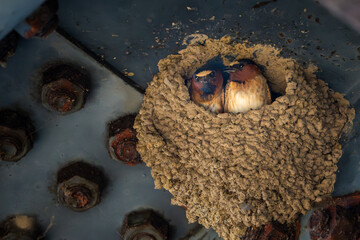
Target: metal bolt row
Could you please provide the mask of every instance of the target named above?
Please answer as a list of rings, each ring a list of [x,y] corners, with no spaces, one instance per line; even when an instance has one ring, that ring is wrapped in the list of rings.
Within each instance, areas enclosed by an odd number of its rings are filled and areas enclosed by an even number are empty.
[[[41,73],[41,102],[46,109],[63,115],[73,113],[83,108],[90,88],[90,77],[84,70],[67,63],[49,64]],[[57,172],[57,198],[60,203],[70,209],[77,212],[87,211],[100,203],[103,190],[106,186],[106,178],[102,171],[96,167],[82,161],[78,161],[65,166]],[[4,109],[0,111],[0,160],[14,162],[18,161],[26,155],[33,147],[35,136],[35,129],[29,117],[24,113],[18,110]],[[141,163],[140,155],[136,150],[137,137],[133,126],[136,115],[132,114],[111,121],[108,125],[108,149],[110,157],[131,166]],[[133,240],[140,239],[167,239],[168,226],[161,216],[151,210],[144,210],[128,214],[121,229],[121,236],[125,239]],[[35,218],[26,216],[16,216],[6,219],[0,226],[0,239],[38,239],[40,233],[38,224],[34,224],[26,231],[19,230],[18,226],[14,225],[14,219],[25,218],[35,223]]]
[[[120,237],[124,240],[164,240],[168,239],[169,229],[169,225],[166,220],[164,220],[162,216],[150,209],[146,209],[144,210],[134,211],[125,216],[125,218],[119,232]],[[40,226],[35,217],[23,215],[18,215],[14,216],[11,216],[0,223],[0,240],[34,240],[43,239],[44,235]]]
[[[101,202],[101,194],[106,186],[106,179],[102,171],[96,167],[82,161],[78,161],[65,166],[58,171],[57,176],[57,196],[60,203],[73,211],[82,212],[89,210]],[[168,239],[169,226],[167,222],[161,215],[150,209],[134,211],[125,216],[124,222],[119,230],[120,237],[125,240],[164,240]],[[26,240],[35,240],[40,239],[41,229],[35,218],[30,216],[22,215],[18,215],[9,217],[0,224],[0,240],[7,240],[19,239]]]
[[[67,63],[58,63],[56,64],[51,64],[44,69],[41,75],[41,101],[43,106],[47,109],[58,113],[62,115],[74,113],[84,107],[89,90],[91,86],[90,78],[87,72],[82,69]],[[9,161],[13,162],[18,161],[30,151],[33,145],[34,137],[34,128],[29,118],[13,110],[0,110],[0,160]],[[114,159],[129,165],[135,165],[141,163],[140,155],[136,150],[136,144],[137,142],[136,133],[133,127],[134,121],[136,115],[132,114],[117,119],[109,123],[108,130],[108,146],[109,155]]]

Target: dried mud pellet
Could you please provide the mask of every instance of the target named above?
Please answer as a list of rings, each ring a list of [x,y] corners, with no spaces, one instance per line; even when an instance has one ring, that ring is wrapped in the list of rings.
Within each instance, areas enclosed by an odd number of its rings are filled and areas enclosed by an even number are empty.
[[[10,217],[1,223],[0,224],[0,239],[3,240],[16,240],[20,239],[21,240],[38,240],[41,234],[41,230],[40,225],[39,225],[34,217],[23,215],[17,215],[15,216]]]

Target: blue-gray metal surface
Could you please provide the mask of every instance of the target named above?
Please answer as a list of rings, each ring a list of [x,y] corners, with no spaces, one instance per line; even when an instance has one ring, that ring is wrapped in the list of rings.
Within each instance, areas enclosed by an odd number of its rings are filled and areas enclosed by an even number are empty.
[[[116,115],[124,113],[121,106],[130,104],[129,109],[137,110],[142,100],[131,93],[131,88],[123,86],[120,80],[75,49],[70,50],[61,38],[52,35],[47,41],[33,40],[26,42],[22,41],[16,55],[10,59],[6,70],[0,69],[0,105],[22,106],[32,113],[39,130],[39,138],[34,148],[27,157],[17,164],[0,163],[0,188],[2,193],[9,192],[0,196],[0,206],[8,206],[0,209],[0,217],[13,213],[37,213],[44,227],[53,215],[55,224],[48,234],[50,239],[116,239],[115,228],[120,225],[124,214],[138,206],[149,206],[160,210],[177,227],[179,236],[189,229],[182,209],[169,206],[169,193],[152,190],[153,185],[149,170],[143,166],[131,168],[112,161],[108,158],[104,145],[105,131],[105,123]],[[360,35],[347,27],[312,0],[296,0],[292,1],[276,0],[266,2],[225,0],[220,1],[196,0],[187,1],[111,0],[97,1],[61,0],[59,14],[61,27],[120,70],[134,73],[133,79],[145,88],[157,71],[156,65],[159,60],[185,47],[182,43],[185,37],[195,33],[217,38],[228,35],[239,41],[247,38],[250,42],[272,44],[283,49],[282,55],[292,57],[305,64],[314,62],[320,69],[318,76],[326,81],[331,88],[344,94],[355,108],[357,113],[352,133],[344,139],[343,145],[344,153],[338,165],[339,169],[333,195],[341,195],[360,189],[360,152],[359,147],[360,114]],[[57,57],[72,59],[90,69],[99,80],[88,103],[82,111],[65,117],[61,117],[47,112],[33,100],[28,91],[30,84],[28,79],[44,62]],[[55,206],[56,202],[47,189],[58,167],[69,160],[82,157],[104,168],[113,182],[101,205],[85,213],[73,213],[60,206]],[[302,227],[301,239],[309,239],[305,225],[309,215],[302,218]],[[79,146],[75,144],[85,139],[86,143]],[[131,185],[134,180],[136,188]],[[49,149],[45,146],[56,146]]]
[[[328,10],[355,30],[360,33],[360,1],[356,0],[319,0],[320,3],[325,6]]]
[[[225,35],[229,35],[240,41],[245,38],[254,43],[274,44],[278,47],[283,49],[283,55],[292,57],[305,64],[311,62],[316,64],[321,70],[319,76],[329,83],[332,88],[346,94],[351,86],[359,81],[360,65],[360,35],[334,17],[325,9],[313,0],[288,0],[267,1],[267,5],[257,4],[263,0],[249,0],[245,1],[229,0],[188,0],[184,1],[172,0],[106,0],[102,1],[90,0],[85,2],[80,0],[61,0],[59,4],[60,26],[99,55],[103,54],[105,59],[119,69],[134,73],[133,79],[145,88],[152,79],[152,75],[156,73],[158,61],[170,54],[175,54],[184,47],[182,43],[185,37],[195,33],[204,34],[212,38],[219,38]]]
[[[170,193],[162,190],[154,190],[153,180],[150,173],[150,169],[143,164],[131,167],[111,159],[106,148],[106,139],[107,123],[125,114],[137,112],[142,102],[142,95],[92,59],[55,33],[46,40],[34,39],[20,41],[16,54],[9,61],[6,69],[0,69],[0,108],[21,108],[29,113],[34,122],[37,135],[33,149],[21,160],[17,163],[0,162],[0,221],[10,214],[24,214],[37,215],[43,228],[47,227],[54,216],[53,225],[47,234],[46,239],[58,240],[62,239],[73,240],[85,239],[92,240],[107,239],[120,239],[117,235],[117,228],[121,226],[125,214],[135,209],[149,207],[161,212],[174,228],[172,240],[183,236],[194,226],[188,224],[185,215],[185,211],[180,207],[170,205]],[[70,115],[60,116],[55,113],[47,111],[36,99],[34,95],[39,71],[44,64],[56,60],[70,61],[85,68],[90,73],[93,85],[84,109]],[[59,204],[53,191],[57,170],[67,163],[76,159],[82,159],[101,168],[109,179],[110,185],[105,191],[101,203],[94,208],[82,213],[73,212]]]
[[[0,40],[4,37],[17,25],[32,13],[36,8],[42,4],[46,0],[0,0]]]
[[[359,115],[360,107],[360,35],[339,20],[334,17],[316,1],[310,0],[296,0],[290,1],[282,0],[262,1],[252,0],[246,1],[224,0],[213,1],[205,0],[189,0],[185,1],[167,0],[150,1],[146,0],[121,1],[117,0],[108,0],[102,1],[90,0],[85,4],[79,0],[63,0],[60,4],[60,25],[76,38],[112,64],[120,70],[134,73],[133,79],[145,88],[157,71],[156,62],[170,54],[174,54],[186,46],[182,45],[184,39],[191,34],[204,34],[212,38],[219,38],[228,34],[238,41],[246,39],[253,43],[272,44],[282,49],[282,55],[294,58],[305,65],[312,63],[320,67],[317,75],[328,83],[330,87],[336,91],[343,93],[357,112],[353,131],[343,142],[344,153],[338,165],[339,169],[333,195],[345,194],[360,189],[360,156],[359,143],[360,119]],[[302,218],[302,230],[301,239],[309,239],[305,225],[310,214]]]

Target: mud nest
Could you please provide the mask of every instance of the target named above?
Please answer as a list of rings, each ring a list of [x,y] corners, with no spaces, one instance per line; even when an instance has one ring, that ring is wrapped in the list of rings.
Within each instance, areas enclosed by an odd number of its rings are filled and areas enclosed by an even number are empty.
[[[332,193],[336,177],[337,163],[342,154],[341,146],[338,142],[343,132],[350,129],[355,115],[354,110],[349,107],[349,103],[342,95],[331,90],[326,83],[316,78],[313,68],[304,69],[295,60],[279,56],[279,50],[267,45],[251,45],[247,43],[231,43],[228,37],[219,40],[207,39],[205,43],[190,45],[176,55],[171,55],[159,62],[159,71],[147,88],[142,107],[135,121],[135,127],[139,141],[137,149],[146,165],[150,167],[157,189],[166,188],[173,196],[172,203],[187,208],[186,214],[190,222],[197,221],[206,227],[212,227],[225,239],[240,239],[247,226],[260,225],[276,220],[282,223],[291,222],[300,214],[306,213],[314,203],[321,201]],[[272,91],[282,94],[272,104],[243,114],[222,113],[218,114],[212,113],[197,105],[191,101],[184,79],[188,78],[209,60],[219,55],[222,56],[225,65],[229,63],[228,56],[238,59],[243,58],[250,58],[265,68],[265,75]]]

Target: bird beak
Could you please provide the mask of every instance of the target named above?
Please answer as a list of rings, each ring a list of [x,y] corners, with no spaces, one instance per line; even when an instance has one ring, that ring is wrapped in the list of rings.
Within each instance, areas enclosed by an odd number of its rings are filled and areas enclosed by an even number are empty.
[[[235,69],[231,67],[227,67],[222,71],[229,74],[234,72],[235,70]]]

